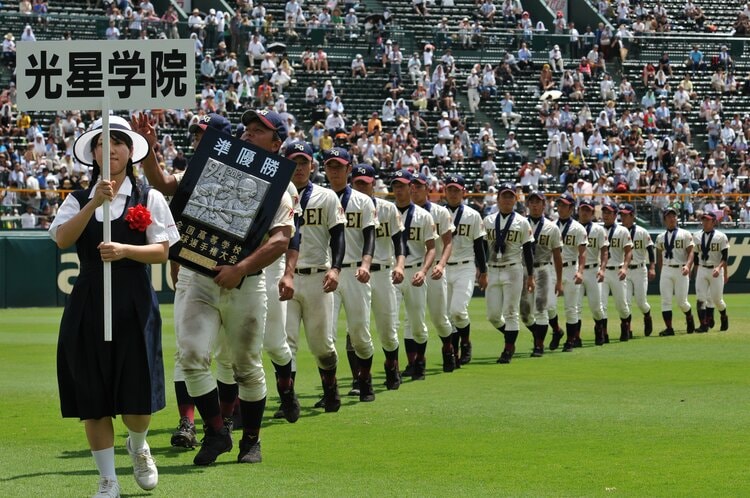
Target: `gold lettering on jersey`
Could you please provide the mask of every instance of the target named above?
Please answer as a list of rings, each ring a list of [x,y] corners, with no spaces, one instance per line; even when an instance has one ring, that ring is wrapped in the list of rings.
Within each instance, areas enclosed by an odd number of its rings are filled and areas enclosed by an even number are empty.
[[[471,225],[465,224],[459,224],[457,231],[457,236],[462,236],[471,237]]]
[[[576,239],[575,235],[571,234],[567,234],[564,239],[564,245],[572,246],[577,245],[576,243]]]
[[[613,248],[620,248],[621,246],[621,240],[616,238],[611,240],[610,241],[610,247]]]
[[[346,228],[356,228],[358,229],[362,227],[362,212],[346,212],[347,223]]]
[[[639,250],[644,248],[644,241],[642,240],[637,240],[633,241],[634,245],[634,249]]]
[[[409,231],[408,240],[410,240],[417,241],[422,240],[422,227],[409,227]]]
[[[388,222],[381,222],[379,226],[376,230],[376,237],[378,238],[387,237],[392,237],[390,225]]]
[[[598,245],[597,244],[597,239],[594,237],[589,237],[588,240],[588,246],[591,248],[596,249]]]
[[[686,248],[685,244],[683,240],[679,240],[675,241],[675,248],[678,249],[684,249]]]
[[[519,242],[519,241],[521,237],[521,233],[518,231],[509,231],[506,236],[506,242]]]
[[[710,251],[716,252],[720,252],[721,251],[720,246],[720,244],[716,242],[712,242],[710,246]]]
[[[550,244],[550,237],[549,235],[545,235],[541,234],[539,238],[538,244],[544,246],[549,246]]]
[[[493,228],[487,228],[486,231],[488,240],[495,240],[496,238],[495,229]]]
[[[304,224],[307,225],[320,225],[322,222],[322,208],[310,208],[305,210],[303,214]]]

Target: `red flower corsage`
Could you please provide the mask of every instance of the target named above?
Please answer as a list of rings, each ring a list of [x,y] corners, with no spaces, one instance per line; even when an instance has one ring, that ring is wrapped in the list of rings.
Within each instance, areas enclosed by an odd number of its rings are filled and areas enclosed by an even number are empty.
[[[125,221],[129,222],[130,229],[145,232],[148,226],[152,223],[151,214],[149,210],[144,206],[139,204],[135,206],[128,208],[128,212],[125,217]]]

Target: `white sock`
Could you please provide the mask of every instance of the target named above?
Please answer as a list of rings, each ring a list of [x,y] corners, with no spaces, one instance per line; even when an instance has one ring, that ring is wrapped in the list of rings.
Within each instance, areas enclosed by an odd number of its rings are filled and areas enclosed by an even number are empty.
[[[133,452],[137,452],[141,450],[145,445],[146,437],[148,432],[148,428],[145,432],[136,432],[128,430],[130,442],[130,448]]]
[[[96,451],[92,450],[91,452],[99,472],[100,476],[108,477],[116,480],[115,459],[114,447]]]

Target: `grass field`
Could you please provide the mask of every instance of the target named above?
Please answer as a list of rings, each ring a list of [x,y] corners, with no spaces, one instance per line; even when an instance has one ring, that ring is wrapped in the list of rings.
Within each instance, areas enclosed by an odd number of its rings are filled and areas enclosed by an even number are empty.
[[[750,334],[747,295],[728,295],[731,325],[730,332],[686,335],[682,318],[675,319],[678,336],[643,338],[641,317],[636,311],[633,322],[636,340],[594,347],[589,316],[584,317],[584,347],[571,353],[552,352],[539,359],[529,358],[531,335],[523,332],[512,364],[496,365],[502,341],[484,318],[484,300],[472,301],[474,362],[450,375],[440,370],[439,342],[433,333],[428,352],[428,380],[406,381],[399,391],[384,391],[381,367],[376,368],[377,400],[366,405],[348,397],[338,414],[325,414],[311,408],[319,395],[319,380],[309,351],[301,350],[297,390],[303,407],[301,419],[294,425],[269,419],[277,404],[274,391],[268,402],[262,438],[264,463],[255,466],[235,464],[236,449],[209,468],[192,467],[193,452],[169,447],[169,438],[177,419],[171,383],[174,345],[171,306],[163,306],[168,407],[153,418],[149,441],[160,471],[160,485],[151,495],[189,497],[282,496],[750,496],[748,429],[750,425]],[[55,350],[61,309],[0,310],[0,496],[91,496],[97,484],[96,471],[79,422],[60,418],[55,373]],[[117,469],[124,495],[146,496],[133,481],[124,443],[125,427],[117,421]],[[610,336],[620,336],[616,320],[610,320]],[[656,332],[662,326],[657,304],[654,314]],[[345,388],[351,379],[342,373],[340,384]],[[374,363],[382,364],[382,351]]]

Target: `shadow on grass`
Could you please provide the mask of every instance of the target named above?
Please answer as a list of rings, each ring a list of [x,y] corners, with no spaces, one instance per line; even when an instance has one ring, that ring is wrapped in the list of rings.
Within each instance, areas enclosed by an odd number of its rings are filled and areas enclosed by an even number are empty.
[[[95,469],[92,460],[92,468],[88,470],[55,471],[43,472],[37,472],[22,474],[0,478],[0,482],[7,482],[24,479],[32,479],[40,477],[61,476],[97,476],[99,472]],[[183,465],[158,465],[159,475],[182,475],[193,474],[202,472],[203,468],[189,464]],[[133,473],[133,469],[131,466],[123,466],[116,469],[118,476],[127,476]],[[91,458],[90,451],[87,456]]]

